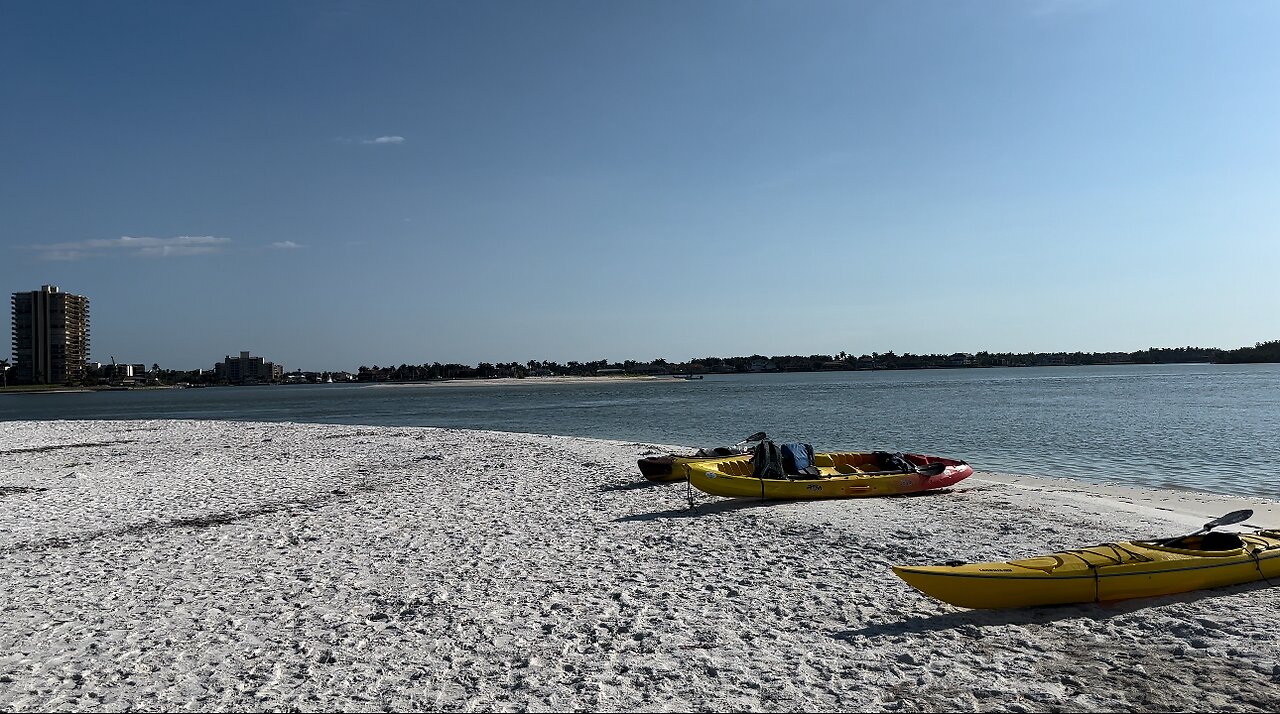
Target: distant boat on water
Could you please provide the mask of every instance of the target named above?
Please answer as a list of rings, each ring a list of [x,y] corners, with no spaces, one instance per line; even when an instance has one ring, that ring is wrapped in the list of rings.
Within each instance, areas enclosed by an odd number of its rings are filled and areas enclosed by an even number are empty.
[[[681,374],[673,374],[671,376],[677,379],[690,380],[699,380],[703,379],[703,375]]]

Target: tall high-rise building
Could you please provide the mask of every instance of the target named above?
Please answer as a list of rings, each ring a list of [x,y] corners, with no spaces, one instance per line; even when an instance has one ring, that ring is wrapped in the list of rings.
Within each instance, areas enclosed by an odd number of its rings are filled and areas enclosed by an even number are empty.
[[[83,296],[62,292],[55,286],[45,285],[38,291],[14,293],[11,298],[13,367],[11,371],[11,382],[19,384],[60,384],[78,382],[83,379],[89,346],[89,299]]]

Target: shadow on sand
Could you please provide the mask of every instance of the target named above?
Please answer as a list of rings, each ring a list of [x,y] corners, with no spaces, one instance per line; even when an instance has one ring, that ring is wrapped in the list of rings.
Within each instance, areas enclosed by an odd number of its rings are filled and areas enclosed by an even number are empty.
[[[674,481],[664,482],[644,480],[645,481],[634,481],[621,484],[614,484],[601,487],[601,492],[609,492],[639,490],[644,490],[672,485],[678,483],[683,485],[683,481]]]
[[[806,503],[816,499],[763,499],[742,497],[744,498],[723,498],[717,501],[661,511],[634,515],[618,518],[613,522],[627,522],[644,521],[667,518],[688,518],[731,511],[758,508],[766,508],[788,504]],[[953,493],[951,488],[873,497],[878,500],[891,499],[920,498]],[[633,488],[645,488],[642,485],[618,487],[606,487],[602,490],[629,490]],[[656,485],[678,484],[683,488],[688,488],[684,482],[665,482]],[[847,500],[866,500],[857,498],[849,499],[820,499],[826,501]],[[701,494],[695,491],[695,495]]]
[[[617,518],[613,522],[633,522],[672,518],[694,518],[706,515],[734,511],[761,508],[766,508],[796,502],[792,500],[735,499],[722,500],[710,503],[697,504],[692,507],[684,506],[679,508],[655,512],[638,514]]]
[[[1125,615],[1151,607],[1177,603],[1189,603],[1220,596],[1246,593],[1271,586],[1265,580],[1239,585],[1150,598],[1140,598],[1113,602],[989,610],[961,610],[932,616],[912,617],[895,622],[871,624],[859,629],[851,629],[830,633],[833,639],[852,642],[861,637],[891,636],[937,632],[969,626],[979,627],[988,626],[1046,624],[1068,619],[1085,618],[1097,621]]]

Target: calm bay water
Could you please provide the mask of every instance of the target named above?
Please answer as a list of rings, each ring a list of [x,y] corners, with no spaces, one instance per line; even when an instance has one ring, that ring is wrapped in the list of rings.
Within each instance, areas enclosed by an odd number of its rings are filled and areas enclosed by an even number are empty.
[[[0,420],[95,419],[213,419],[455,427],[543,433],[700,446],[730,444],[759,429],[779,440],[807,441],[822,450],[871,449],[914,451],[964,458],[981,470],[1280,498],[1280,365],[1126,365],[1122,366],[727,375],[695,381],[612,381],[567,384],[536,380],[510,385],[320,385],[78,393],[0,395]]]

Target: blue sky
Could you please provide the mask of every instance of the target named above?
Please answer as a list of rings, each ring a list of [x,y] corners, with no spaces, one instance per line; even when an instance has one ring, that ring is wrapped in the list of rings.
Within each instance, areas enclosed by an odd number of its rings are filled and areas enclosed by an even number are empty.
[[[92,299],[92,356],[178,368],[205,367],[244,348],[292,369],[343,369],[391,363],[628,359],[822,353],[1122,350],[1189,345],[1236,347],[1279,337],[1280,182],[1280,4],[1263,2],[991,1],[978,2],[435,2],[3,3],[0,17],[0,290],[9,293],[51,283]]]

